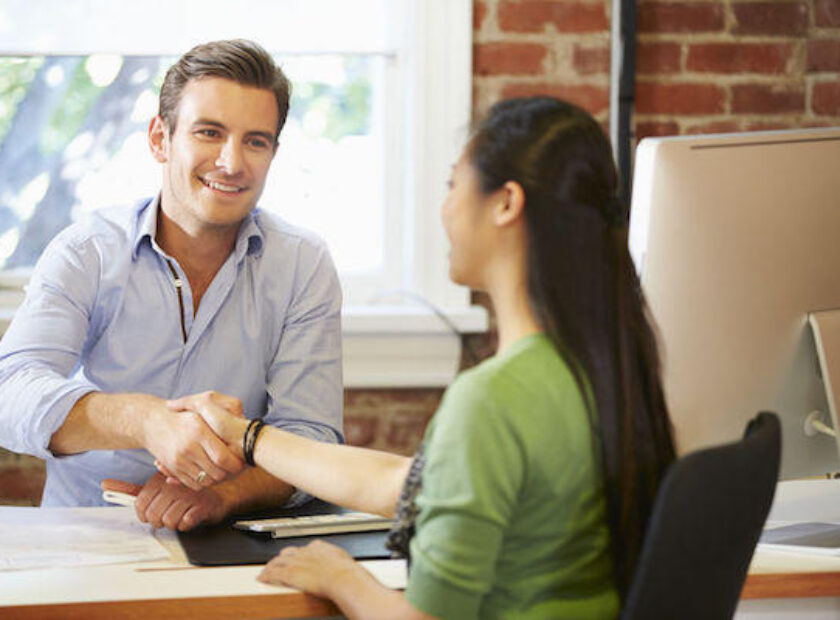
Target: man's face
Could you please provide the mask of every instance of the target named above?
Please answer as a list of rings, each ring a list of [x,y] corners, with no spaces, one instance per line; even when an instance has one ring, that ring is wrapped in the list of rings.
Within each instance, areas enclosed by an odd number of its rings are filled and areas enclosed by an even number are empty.
[[[275,97],[271,91],[243,85],[223,78],[204,78],[188,82],[182,92],[177,111],[176,130],[172,132],[163,120],[157,117],[150,123],[149,134],[150,145],[155,159],[164,164],[162,206],[165,214],[189,234],[196,235],[204,230],[237,229],[240,223],[255,206],[263,190],[267,174],[275,152],[275,135],[279,113]]]

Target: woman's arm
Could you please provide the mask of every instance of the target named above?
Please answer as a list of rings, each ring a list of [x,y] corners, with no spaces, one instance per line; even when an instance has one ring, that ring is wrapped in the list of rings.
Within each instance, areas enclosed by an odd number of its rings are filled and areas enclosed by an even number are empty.
[[[375,450],[319,442],[268,426],[261,431],[254,450],[254,461],[269,473],[310,494],[332,503],[354,509],[390,517],[394,514],[397,502],[411,462],[409,458]],[[230,447],[238,456],[243,457],[243,436],[250,420],[228,414],[229,406],[235,399],[211,392],[183,397],[168,403],[171,408],[182,411],[194,411],[200,414],[208,424]]]

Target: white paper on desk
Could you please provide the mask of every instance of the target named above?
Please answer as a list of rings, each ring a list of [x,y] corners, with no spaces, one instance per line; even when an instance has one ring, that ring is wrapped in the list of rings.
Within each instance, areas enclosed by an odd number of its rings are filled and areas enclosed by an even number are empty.
[[[167,551],[154,537],[151,526],[139,522],[131,508],[29,508],[3,507],[0,511],[0,570],[13,570],[48,567],[65,567],[156,560],[170,557]]]

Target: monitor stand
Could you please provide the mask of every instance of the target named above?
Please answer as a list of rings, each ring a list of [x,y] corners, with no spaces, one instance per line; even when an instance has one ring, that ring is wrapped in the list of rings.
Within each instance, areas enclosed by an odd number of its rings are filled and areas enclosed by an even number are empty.
[[[840,405],[840,309],[809,313],[808,318],[813,334],[822,378],[825,389],[831,422],[830,427],[823,423],[821,412],[811,412],[806,419],[806,433],[811,434],[818,432],[829,434],[837,438],[836,429],[840,429],[838,422],[838,405]],[[838,453],[840,453],[840,444],[838,444]]]

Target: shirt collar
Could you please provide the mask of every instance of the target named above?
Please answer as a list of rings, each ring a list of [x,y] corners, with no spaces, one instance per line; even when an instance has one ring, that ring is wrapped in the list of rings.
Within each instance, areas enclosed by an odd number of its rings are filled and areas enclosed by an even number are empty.
[[[155,240],[160,202],[160,193],[154,199],[142,201],[138,206],[136,214],[133,235],[132,260],[136,260],[142,244],[147,240],[150,246],[158,252],[162,252]],[[260,223],[259,208],[254,208],[241,224],[233,252],[234,252],[237,264],[248,254],[260,255],[264,244],[264,235]]]

